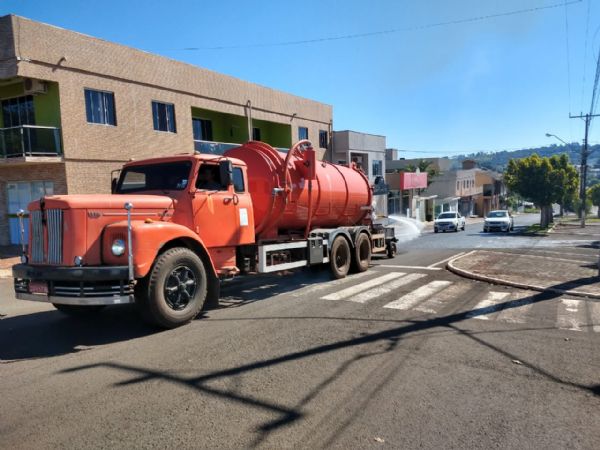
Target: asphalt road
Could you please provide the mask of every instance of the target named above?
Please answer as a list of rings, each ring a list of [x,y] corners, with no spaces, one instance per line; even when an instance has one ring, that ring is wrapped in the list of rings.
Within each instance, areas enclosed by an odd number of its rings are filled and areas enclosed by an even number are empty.
[[[463,279],[443,270],[445,259],[480,244],[511,247],[513,240],[527,239],[528,245],[542,245],[543,238],[479,233],[480,225],[471,224],[464,233],[428,234],[405,244],[396,259],[375,259],[369,272],[332,282],[326,272],[299,271],[285,275],[234,280],[224,287],[220,309],[209,311],[192,323],[176,330],[159,331],[141,324],[133,307],[112,307],[90,320],[73,320],[47,306],[14,301],[9,280],[0,281],[0,376],[0,448],[134,448],[145,447],[220,448],[416,448],[597,448],[600,441],[600,322],[595,320],[596,306],[589,301],[511,289]]]

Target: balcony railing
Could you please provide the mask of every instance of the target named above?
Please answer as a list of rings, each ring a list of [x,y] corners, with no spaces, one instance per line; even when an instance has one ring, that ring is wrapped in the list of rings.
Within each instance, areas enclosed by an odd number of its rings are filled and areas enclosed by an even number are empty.
[[[55,127],[50,127],[28,125],[6,128],[0,128],[0,158],[51,157],[62,156],[60,129]]]
[[[241,146],[242,144],[216,142],[210,141],[194,140],[194,148],[196,152],[208,154],[214,154],[221,155],[227,150]],[[274,147],[275,150],[286,153],[290,150],[287,148]]]

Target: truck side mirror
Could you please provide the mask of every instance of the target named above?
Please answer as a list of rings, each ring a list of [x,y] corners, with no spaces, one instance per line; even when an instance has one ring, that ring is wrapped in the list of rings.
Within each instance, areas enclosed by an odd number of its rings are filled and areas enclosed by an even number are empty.
[[[221,184],[223,187],[227,187],[232,184],[232,180],[233,168],[231,160],[223,160],[219,162],[220,178]]]

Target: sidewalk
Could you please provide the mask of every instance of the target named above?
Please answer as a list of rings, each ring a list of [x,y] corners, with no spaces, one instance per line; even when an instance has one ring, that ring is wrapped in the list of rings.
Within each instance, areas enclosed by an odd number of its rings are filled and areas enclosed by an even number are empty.
[[[551,235],[553,239],[585,240],[588,244],[580,245],[526,249],[512,250],[475,250],[452,260],[446,265],[449,270],[467,278],[526,289],[551,292],[600,299],[600,278],[598,274],[598,263],[600,239],[600,224],[589,225],[583,230],[577,225],[559,225]],[[596,241],[593,245],[589,245],[590,240]]]
[[[16,264],[20,263],[21,250],[19,246],[0,246],[0,278],[8,278],[12,277],[12,266]]]

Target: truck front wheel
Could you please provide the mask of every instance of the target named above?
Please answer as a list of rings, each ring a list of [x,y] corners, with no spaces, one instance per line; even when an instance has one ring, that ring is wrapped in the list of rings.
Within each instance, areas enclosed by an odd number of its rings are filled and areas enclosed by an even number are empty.
[[[142,293],[139,303],[144,317],[151,322],[163,328],[174,328],[189,322],[195,318],[201,310],[207,297],[207,277],[205,268],[199,256],[188,248],[179,247],[171,249],[158,256],[147,281],[146,293]]]
[[[351,254],[350,247],[347,240],[342,236],[337,236],[333,242],[330,253],[330,267],[334,278],[339,279],[346,277],[349,271],[351,262]]]

